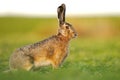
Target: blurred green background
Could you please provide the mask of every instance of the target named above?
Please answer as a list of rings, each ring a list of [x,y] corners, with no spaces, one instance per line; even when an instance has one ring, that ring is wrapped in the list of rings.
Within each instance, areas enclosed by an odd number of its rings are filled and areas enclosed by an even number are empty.
[[[41,68],[40,70],[27,72],[28,71],[18,71],[5,73],[3,72],[9,69],[9,58],[12,53],[15,49],[23,46],[29,44],[37,42],[42,40],[52,35],[57,33],[58,25],[58,23],[57,18],[51,18],[31,17],[13,17],[6,16],[8,17],[0,17],[0,80],[40,80],[38,79],[45,80],[96,80],[119,80],[120,78],[120,26],[120,16],[111,16],[81,17],[71,17],[67,18],[67,21],[72,24],[78,33],[78,37],[77,38],[72,40],[70,44],[70,54],[65,61],[62,66],[58,69],[53,70],[50,66]]]

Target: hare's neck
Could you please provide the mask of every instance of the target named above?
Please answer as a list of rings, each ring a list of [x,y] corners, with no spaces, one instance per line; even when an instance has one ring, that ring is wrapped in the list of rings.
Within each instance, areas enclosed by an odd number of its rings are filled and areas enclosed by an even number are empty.
[[[58,47],[59,46],[61,47],[59,48],[68,49],[69,45],[69,40],[66,38],[65,37],[56,35],[57,43]]]
[[[65,43],[68,44],[70,40],[70,39],[59,34],[58,33],[57,37],[60,41]]]

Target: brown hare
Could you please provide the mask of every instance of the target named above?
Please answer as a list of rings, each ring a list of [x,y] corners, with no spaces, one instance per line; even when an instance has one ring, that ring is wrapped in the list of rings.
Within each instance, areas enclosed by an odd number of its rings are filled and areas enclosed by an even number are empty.
[[[67,56],[69,52],[68,47],[69,49],[69,42],[71,39],[76,37],[77,35],[76,31],[74,29],[71,24],[65,22],[65,14],[66,8],[65,4],[61,4],[58,8],[57,11],[58,15],[59,25],[58,33],[49,38],[39,42],[29,45],[22,47],[16,50],[11,56],[9,61],[10,69],[12,70],[16,70],[21,69],[28,70],[40,68],[41,66],[45,66],[52,65],[53,68],[58,68],[65,59]]]

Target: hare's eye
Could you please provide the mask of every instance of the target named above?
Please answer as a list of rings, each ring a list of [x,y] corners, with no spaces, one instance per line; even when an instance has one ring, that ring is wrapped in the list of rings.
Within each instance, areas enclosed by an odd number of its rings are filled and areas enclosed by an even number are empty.
[[[66,29],[69,29],[69,26],[66,26]]]

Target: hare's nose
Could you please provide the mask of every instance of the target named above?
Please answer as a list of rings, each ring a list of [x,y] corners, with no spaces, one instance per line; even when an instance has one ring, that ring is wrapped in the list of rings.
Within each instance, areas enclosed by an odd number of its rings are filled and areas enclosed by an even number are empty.
[[[75,33],[74,36],[75,39],[77,37],[77,33]]]
[[[79,34],[75,33],[75,37],[77,37],[77,35]]]

